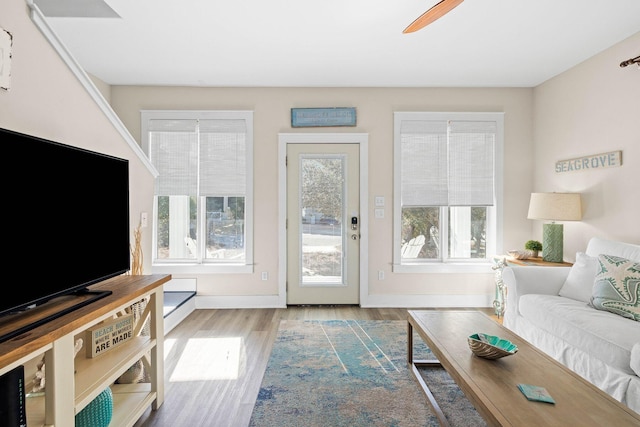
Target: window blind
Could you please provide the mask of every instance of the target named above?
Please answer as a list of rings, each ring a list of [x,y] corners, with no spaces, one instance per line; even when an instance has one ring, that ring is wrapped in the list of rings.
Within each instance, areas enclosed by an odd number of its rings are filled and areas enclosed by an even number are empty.
[[[218,119],[214,120],[200,120],[200,195],[207,196],[237,196],[244,195],[246,191],[246,120]]]
[[[155,187],[156,195],[163,196],[177,195],[220,196],[243,196],[246,191],[247,128],[245,120],[237,119],[163,120],[149,120],[149,150],[152,162],[159,172]]]
[[[447,204],[448,196],[447,173],[447,121],[434,121],[404,120],[401,125],[401,168],[402,172],[401,181],[402,205],[406,207],[417,206],[441,206]]]
[[[161,196],[188,195],[196,195],[198,171],[197,162],[197,120],[149,120],[149,153],[151,161],[159,173],[155,183],[155,194]]]
[[[402,120],[400,130],[401,152],[401,203],[403,207],[422,206],[491,206],[494,202],[494,155],[497,124],[491,121]]]

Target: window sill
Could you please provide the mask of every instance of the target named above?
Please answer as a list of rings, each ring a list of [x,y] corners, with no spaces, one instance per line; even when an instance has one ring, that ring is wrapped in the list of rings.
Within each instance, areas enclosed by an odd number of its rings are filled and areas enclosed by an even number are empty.
[[[154,264],[152,267],[152,273],[155,274],[250,274],[254,272],[253,265],[239,264]]]
[[[485,261],[469,263],[459,262],[444,263],[422,264],[394,264],[392,268],[394,273],[444,273],[453,274],[476,273],[493,273],[492,267],[494,264],[488,260]]]

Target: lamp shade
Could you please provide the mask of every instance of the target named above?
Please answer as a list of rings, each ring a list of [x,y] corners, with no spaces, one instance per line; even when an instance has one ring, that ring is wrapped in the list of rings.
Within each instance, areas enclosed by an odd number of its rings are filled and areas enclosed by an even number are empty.
[[[533,219],[559,221],[576,221],[581,220],[582,216],[581,198],[579,193],[532,193],[531,195],[527,219]]]

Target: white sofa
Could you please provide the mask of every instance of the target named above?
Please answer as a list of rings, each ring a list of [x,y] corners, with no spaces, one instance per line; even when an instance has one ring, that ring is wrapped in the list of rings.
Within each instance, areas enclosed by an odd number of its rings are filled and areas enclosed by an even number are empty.
[[[507,301],[503,324],[537,347],[636,412],[640,413],[640,325],[640,286],[637,279],[640,275],[640,246],[592,237],[585,252],[576,254],[576,263],[571,267],[506,267],[501,275],[507,289]],[[621,275],[632,278],[625,292],[611,292],[611,275],[620,279]],[[622,303],[612,302],[610,298],[625,298]]]

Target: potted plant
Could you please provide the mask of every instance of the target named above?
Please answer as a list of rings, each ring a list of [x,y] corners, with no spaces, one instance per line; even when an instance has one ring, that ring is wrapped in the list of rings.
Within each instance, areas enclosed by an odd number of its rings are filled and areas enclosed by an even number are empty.
[[[525,249],[529,250],[532,252],[532,256],[534,257],[538,257],[538,252],[543,249],[542,248],[542,244],[538,241],[534,240],[530,240],[525,243]]]

